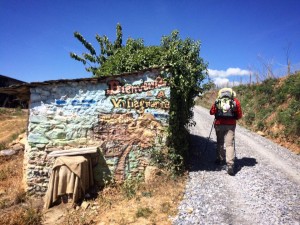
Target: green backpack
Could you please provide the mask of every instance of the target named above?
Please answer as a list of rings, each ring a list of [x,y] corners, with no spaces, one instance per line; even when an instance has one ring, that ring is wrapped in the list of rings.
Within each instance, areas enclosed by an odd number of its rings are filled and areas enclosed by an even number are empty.
[[[217,109],[217,113],[215,115],[216,118],[236,118],[236,116],[237,116],[235,112],[236,106],[236,102],[234,101],[235,93],[231,88],[223,88],[218,92],[218,96],[215,102],[215,105]]]

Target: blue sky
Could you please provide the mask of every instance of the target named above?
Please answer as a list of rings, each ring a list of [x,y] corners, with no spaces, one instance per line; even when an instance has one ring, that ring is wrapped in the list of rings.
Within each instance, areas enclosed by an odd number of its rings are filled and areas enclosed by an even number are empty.
[[[73,36],[74,31],[78,31],[97,48],[95,37],[96,33],[100,35],[107,34],[111,41],[115,39],[115,27],[118,22],[122,24],[124,42],[128,37],[144,39],[146,45],[160,45],[161,35],[169,35],[174,29],[178,29],[182,38],[189,37],[202,42],[200,55],[208,64],[211,78],[219,84],[230,81],[245,82],[249,79],[249,73],[255,71],[265,75],[267,66],[277,75],[283,75],[286,70],[286,64],[287,52],[292,65],[292,70],[300,70],[300,0],[192,0],[188,1],[166,0],[125,0],[121,1],[111,0],[75,0],[71,1],[57,0],[0,0],[0,74],[8,76],[28,82],[42,81],[56,79],[68,79],[88,77],[92,75],[86,72],[83,65],[69,57],[69,52],[80,54],[86,50]]]

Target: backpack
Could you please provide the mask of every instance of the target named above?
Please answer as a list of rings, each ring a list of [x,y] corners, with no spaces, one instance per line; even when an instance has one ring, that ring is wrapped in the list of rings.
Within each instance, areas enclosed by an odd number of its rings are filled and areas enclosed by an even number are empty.
[[[215,116],[217,119],[220,118],[236,118],[236,114],[235,112],[236,106],[236,102],[234,101],[235,93],[231,88],[223,88],[218,92],[218,96],[215,102],[215,105],[217,109]]]

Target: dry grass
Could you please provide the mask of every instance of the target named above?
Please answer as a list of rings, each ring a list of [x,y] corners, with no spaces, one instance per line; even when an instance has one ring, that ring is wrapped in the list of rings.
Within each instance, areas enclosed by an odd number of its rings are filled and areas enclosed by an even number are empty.
[[[20,154],[11,156],[1,156],[0,159],[0,208],[4,208],[5,205],[9,205],[13,204],[17,196],[21,196],[23,191],[22,185],[22,180],[23,170],[22,172],[23,164],[23,157],[21,152]]]
[[[21,202],[20,198],[24,195],[24,191],[21,184],[23,173],[23,154],[21,151],[18,155],[6,156],[0,156],[0,209],[8,207],[15,204],[15,202]],[[0,108],[0,147],[4,147],[8,146],[9,142],[18,137],[18,134],[25,130],[26,125],[27,121],[27,111],[22,110],[18,109],[10,109]]]
[[[0,159],[0,218],[1,224],[12,225],[34,225],[41,224],[42,215],[40,212],[40,207],[34,206],[33,207],[32,200],[27,197],[22,186],[23,164],[23,152],[21,152],[17,155],[9,156],[1,156]]]
[[[0,108],[0,150],[6,148],[8,143],[15,139],[16,139],[19,134],[24,132],[26,129],[28,118],[28,110],[14,109]]]
[[[23,173],[23,152],[19,152],[17,155],[7,156],[0,156],[0,224],[11,225],[34,225],[41,224],[42,215],[39,207],[33,205],[31,200],[27,197],[22,185]],[[21,133],[26,129],[27,121],[27,110],[0,108],[0,149],[6,148],[9,144],[9,142],[14,140]]]
[[[90,208],[86,209],[69,210],[65,220],[62,224],[84,224],[115,225],[130,224],[135,225],[146,224],[154,224],[167,225],[171,224],[170,217],[177,215],[177,208],[179,203],[182,199],[186,178],[185,176],[174,179],[169,176],[161,176],[154,182],[150,184],[140,183],[136,183],[136,185],[129,185],[131,190],[127,190],[128,184],[124,191],[124,186],[112,186],[106,187],[103,191],[99,192],[99,196],[94,200],[90,201]],[[134,193],[129,196],[128,193]]]
[[[0,218],[1,224],[10,225],[38,225],[42,224],[42,214],[40,209],[36,208],[29,204],[30,205],[19,205],[12,207],[8,210],[3,210],[1,213]]]

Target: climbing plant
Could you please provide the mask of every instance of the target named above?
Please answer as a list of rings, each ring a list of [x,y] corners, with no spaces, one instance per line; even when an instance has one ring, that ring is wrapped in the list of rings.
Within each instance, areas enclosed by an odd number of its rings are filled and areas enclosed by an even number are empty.
[[[160,45],[156,46],[145,46],[143,39],[135,39],[129,38],[124,46],[122,43],[122,28],[120,24],[117,25],[117,38],[114,43],[110,42],[106,36],[101,37],[96,34],[96,38],[100,46],[100,53],[97,55],[94,47],[89,43],[76,31],[73,35],[88,49],[89,53],[83,53],[81,57],[73,53],[69,53],[72,58],[83,63],[84,65],[88,64],[87,71],[92,72],[93,76],[97,77],[136,71],[147,68],[156,67],[158,66],[162,68],[162,74],[172,74],[167,79],[171,89],[169,129],[169,139],[168,144],[169,146],[168,159],[172,161],[172,170],[176,172],[182,171],[184,167],[189,145],[188,138],[188,127],[194,124],[192,107],[195,105],[194,99],[198,94],[204,91],[206,85],[202,85],[203,80],[207,78],[207,65],[200,56],[200,42],[189,38],[181,39],[177,30],[173,31],[169,36],[162,36]]]

